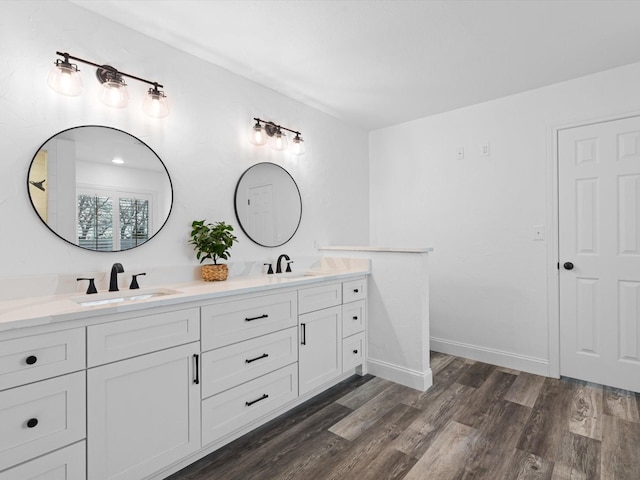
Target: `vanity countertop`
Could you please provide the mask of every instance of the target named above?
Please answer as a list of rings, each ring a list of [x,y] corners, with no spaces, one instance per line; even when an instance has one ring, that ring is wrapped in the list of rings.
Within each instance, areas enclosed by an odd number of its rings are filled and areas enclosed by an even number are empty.
[[[141,295],[160,290],[167,290],[177,292],[140,300],[133,300],[90,306],[83,306],[78,303],[79,299],[89,301],[100,296],[82,295],[77,293],[53,295],[10,300],[0,302],[0,332],[15,329],[83,319],[87,320],[96,317],[110,314],[132,312],[153,307],[163,307],[210,300],[241,294],[265,292],[279,288],[311,286],[316,283],[334,280],[338,281],[369,274],[370,270],[368,265],[338,270],[315,270],[295,275],[279,274],[269,275],[265,274],[230,277],[227,281],[217,282],[196,281],[163,285],[155,288],[143,288],[133,291],[126,289],[120,290],[120,295],[130,295],[134,292]]]

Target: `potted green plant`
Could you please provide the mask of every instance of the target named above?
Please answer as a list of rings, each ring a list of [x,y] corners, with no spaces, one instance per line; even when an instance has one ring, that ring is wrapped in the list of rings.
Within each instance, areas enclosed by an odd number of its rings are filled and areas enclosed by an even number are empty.
[[[230,256],[229,251],[237,239],[233,234],[233,227],[224,222],[208,223],[204,220],[192,222],[191,240],[188,242],[193,244],[196,252],[196,257],[201,263],[208,259],[212,260],[214,264],[202,265],[202,278],[206,281],[222,281],[227,279],[228,275],[228,268],[226,264],[218,264],[219,259],[227,260]]]

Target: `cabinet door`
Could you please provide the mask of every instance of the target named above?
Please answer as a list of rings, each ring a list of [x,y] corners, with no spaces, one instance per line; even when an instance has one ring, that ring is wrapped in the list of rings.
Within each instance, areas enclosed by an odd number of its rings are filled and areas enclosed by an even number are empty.
[[[200,448],[200,388],[196,381],[195,360],[194,356],[199,354],[198,342],[90,369],[87,374],[88,390],[88,431],[91,438],[88,443],[88,476],[91,480],[122,479],[138,480],[177,461]]]
[[[332,380],[342,373],[342,310],[341,306],[334,307],[298,316],[299,318],[299,394],[302,395]]]

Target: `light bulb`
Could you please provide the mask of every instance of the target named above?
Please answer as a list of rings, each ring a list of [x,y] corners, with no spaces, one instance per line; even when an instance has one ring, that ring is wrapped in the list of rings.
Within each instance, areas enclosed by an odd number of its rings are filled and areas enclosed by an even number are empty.
[[[127,106],[129,99],[126,84],[120,75],[116,74],[102,84],[102,88],[100,92],[100,100],[106,105],[115,108],[123,108]]]
[[[157,118],[161,118],[166,117],[169,113],[169,109],[165,94],[155,87],[149,89],[148,93],[144,100],[142,108],[143,112],[152,117]]]
[[[261,146],[266,144],[268,140],[267,134],[265,130],[261,125],[259,121],[258,121],[251,130],[249,134],[249,139],[250,143],[255,144],[253,145]]]
[[[271,139],[270,143],[270,147],[274,150],[281,151],[287,148],[287,140],[285,134],[281,132],[281,128],[278,128]]]
[[[305,148],[304,141],[298,132],[292,141],[291,150],[293,154],[297,155],[301,155],[305,153]]]
[[[55,66],[49,74],[47,81],[48,85],[55,91],[58,93],[69,96],[77,96],[81,94],[83,87],[82,81],[77,66],[71,64],[67,61],[60,60],[58,59]]]

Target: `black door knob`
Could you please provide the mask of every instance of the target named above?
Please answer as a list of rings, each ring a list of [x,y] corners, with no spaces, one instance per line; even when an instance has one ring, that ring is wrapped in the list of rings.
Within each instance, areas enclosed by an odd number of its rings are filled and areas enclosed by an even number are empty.
[[[572,270],[574,267],[573,263],[569,262],[565,262],[563,266],[566,270]]]

